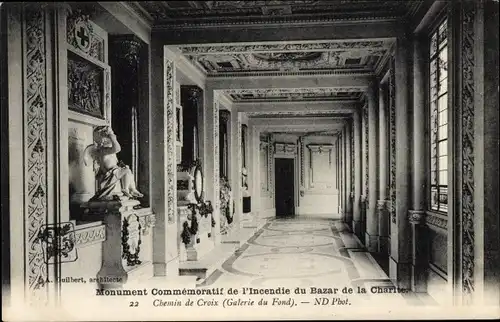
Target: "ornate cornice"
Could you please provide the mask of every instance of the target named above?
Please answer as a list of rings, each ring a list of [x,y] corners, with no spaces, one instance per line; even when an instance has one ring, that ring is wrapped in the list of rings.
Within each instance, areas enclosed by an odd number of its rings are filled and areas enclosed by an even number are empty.
[[[274,152],[280,154],[278,153],[291,154],[295,154],[297,150],[297,147],[295,143],[287,143],[275,142],[274,145]]]
[[[333,113],[331,112],[333,111],[304,111],[300,112],[294,111],[260,111],[258,112],[246,112],[249,117],[253,117],[267,115],[291,116],[331,116],[333,117],[339,114]],[[342,112],[341,116],[345,116]]]
[[[293,94],[300,95],[321,95],[326,96],[335,94],[340,93],[354,93],[363,92],[367,88],[360,86],[358,87],[320,87],[298,88],[271,88],[249,89],[228,89],[224,90],[227,94],[252,95],[256,97],[260,97],[284,95],[289,95]]]
[[[328,152],[332,150],[334,146],[331,144],[308,144],[307,147],[311,152],[316,152],[320,153],[324,152]]]
[[[330,70],[324,70],[316,71],[312,70],[300,71],[260,71],[238,72],[228,72],[213,74],[208,75],[207,77],[213,79],[233,78],[242,77],[262,77],[285,76],[304,76],[327,75],[335,75],[354,76],[352,77],[361,76],[377,76],[372,70],[366,69],[332,69]]]
[[[293,52],[336,51],[341,51],[357,49],[376,49],[381,50],[390,49],[392,45],[392,40],[356,40],[314,41],[292,42],[281,43],[259,44],[221,44],[199,45],[187,45],[179,47],[179,50],[185,55],[225,54],[244,53],[263,53],[278,52],[282,53]]]
[[[188,21],[167,23],[163,22],[160,22],[153,26],[152,30],[155,32],[167,31],[179,29],[221,28],[228,27],[256,27],[260,26],[267,27],[283,27],[283,25],[299,27],[299,26],[322,25],[331,25],[335,23],[357,23],[361,22],[365,23],[374,22],[396,22],[400,19],[396,16],[378,17],[344,17],[338,16],[332,17],[331,15],[328,17],[314,17],[292,18],[283,18],[241,19],[242,18],[231,20],[221,20],[197,22],[192,22]]]

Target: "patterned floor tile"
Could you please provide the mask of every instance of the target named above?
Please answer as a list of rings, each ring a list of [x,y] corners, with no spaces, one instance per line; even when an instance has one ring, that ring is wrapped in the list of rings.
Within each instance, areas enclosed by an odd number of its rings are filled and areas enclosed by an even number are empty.
[[[402,294],[394,293],[385,294],[381,297],[369,292],[372,288],[376,291],[378,287],[389,288],[393,285],[382,269],[355,237],[346,229],[340,221],[324,220],[297,219],[271,219],[258,231],[208,278],[197,286],[202,287],[269,287],[290,286],[306,288],[317,287],[340,287],[364,288],[368,293],[357,294],[352,301],[367,305],[373,304],[374,298],[396,303],[406,303]]]

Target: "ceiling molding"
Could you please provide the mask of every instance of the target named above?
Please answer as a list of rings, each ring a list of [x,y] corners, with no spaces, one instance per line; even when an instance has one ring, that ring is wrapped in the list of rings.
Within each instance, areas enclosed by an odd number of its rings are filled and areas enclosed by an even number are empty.
[[[354,23],[340,23],[324,25],[310,25],[306,26],[284,25],[282,24],[274,26],[270,25],[255,25],[244,27],[238,26],[211,28],[199,27],[191,29],[187,28],[178,29],[153,27],[152,36],[160,43],[166,45],[207,44],[215,44],[220,43],[222,38],[227,43],[246,43],[269,42],[279,42],[285,39],[288,41],[323,41],[354,39],[358,40],[375,39],[396,39],[401,33],[400,29],[405,25],[400,22],[393,22],[376,21],[378,22]]]
[[[231,98],[233,102],[279,102],[294,101],[298,102],[323,101],[361,101],[364,92],[358,87],[328,88],[322,88],[317,87],[313,88],[273,88],[251,89],[235,89],[223,90]]]
[[[258,112],[247,112],[247,116],[253,119],[258,118],[266,119],[277,118],[298,118],[305,119],[318,118],[322,118],[341,119],[348,118],[351,114],[342,113],[338,112],[326,111],[260,111]]]
[[[313,111],[323,111],[328,112],[337,111],[345,113],[350,113],[356,111],[360,103],[356,101],[309,101],[301,102],[287,101],[285,102],[239,102],[233,103],[233,110],[240,112],[248,112],[271,111],[279,112],[280,111],[288,112]]]
[[[388,49],[394,41],[390,39],[379,38],[381,39],[360,39],[315,41],[311,40],[307,41],[294,41],[262,43],[235,43],[213,44],[203,44],[183,45],[178,47],[182,54],[196,55],[209,54],[253,53],[285,52],[336,51],[355,49]]]
[[[421,1],[344,1],[340,2],[303,0],[305,1],[186,1],[182,3],[174,1],[144,1],[138,4],[156,20],[156,25],[171,28],[202,27],[236,25],[285,24],[300,24],[323,23],[354,21],[362,22],[373,21],[394,21],[404,19],[414,14]]]
[[[232,111],[233,106],[233,102],[229,96],[225,93],[221,91],[218,91],[218,93],[217,97],[221,105],[226,109],[230,111]]]
[[[269,89],[313,88],[336,88],[340,90],[352,88],[357,88],[361,91],[364,91],[373,84],[375,80],[373,76],[361,76],[355,77],[343,75],[319,75],[315,76],[286,76],[277,78],[265,76],[259,77],[244,77],[228,79],[207,78],[206,87],[216,90],[238,90],[261,89]]]

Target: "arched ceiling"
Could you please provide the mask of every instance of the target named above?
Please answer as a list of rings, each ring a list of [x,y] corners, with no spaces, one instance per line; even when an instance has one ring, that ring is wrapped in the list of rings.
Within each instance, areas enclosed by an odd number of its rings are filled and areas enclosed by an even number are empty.
[[[295,1],[152,1],[134,2],[130,4],[140,14],[151,22],[157,38],[162,41],[209,82],[228,100],[244,109],[252,123],[270,131],[299,132],[303,133],[323,131],[336,133],[361,105],[367,87],[345,79],[373,79],[383,76],[394,47],[399,24],[407,23],[422,10],[425,1],[330,0],[326,1],[301,0]],[[339,108],[339,104],[345,104],[350,110]],[[293,110],[287,103],[295,104]],[[324,108],[331,103],[332,109]],[[290,84],[291,79],[295,85],[285,86]]]

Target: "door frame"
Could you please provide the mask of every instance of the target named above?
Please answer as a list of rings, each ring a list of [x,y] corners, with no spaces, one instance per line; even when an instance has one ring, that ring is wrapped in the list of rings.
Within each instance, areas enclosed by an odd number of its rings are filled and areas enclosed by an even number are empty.
[[[276,159],[293,159],[294,177],[294,217],[298,216],[299,204],[299,192],[298,185],[300,184],[299,179],[299,174],[300,169],[298,166],[297,158],[297,154],[292,155],[288,154],[283,154],[275,153],[273,156],[273,160],[274,166],[272,170],[273,171],[274,193],[276,199]],[[274,199],[274,205],[277,203]]]

